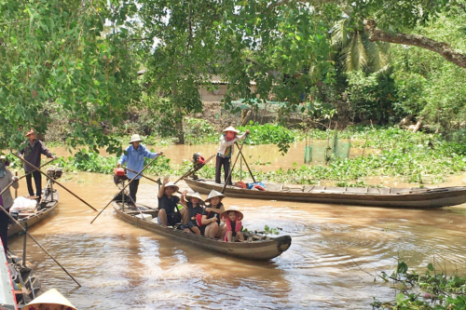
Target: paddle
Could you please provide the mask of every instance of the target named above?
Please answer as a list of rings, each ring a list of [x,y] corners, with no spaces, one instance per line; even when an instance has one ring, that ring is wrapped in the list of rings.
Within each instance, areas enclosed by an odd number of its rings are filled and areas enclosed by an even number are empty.
[[[39,247],[65,272],[68,276],[70,276],[73,281],[80,287],[82,287],[81,286],[73,276],[55,259],[38,241],[14,218],[11,216],[9,212],[2,207],[0,207],[1,211],[5,213],[10,219],[14,223],[20,227]]]
[[[211,156],[205,161],[205,163],[201,165],[196,168],[192,168],[189,170],[176,181],[174,182],[175,184],[187,177],[193,174],[205,166],[211,159],[217,155],[215,154]]]
[[[12,154],[20,159],[30,166],[35,170],[40,172],[42,174],[48,179],[55,183],[64,189],[75,197],[82,202],[92,209],[97,212],[97,210],[88,203],[71,191],[64,186],[60,183],[49,176],[38,168],[33,165],[23,158],[13,153]]]
[[[235,142],[236,147],[237,146],[245,164],[246,164],[246,166],[251,176],[254,183],[256,182],[255,178],[249,166],[243,153],[242,154],[242,150],[239,147],[237,142]]]
[[[243,147],[246,141],[246,138],[239,148],[239,152],[232,167],[231,168],[226,179],[225,178],[225,183],[223,188],[222,189],[221,193],[223,194],[229,181],[233,170],[240,155]],[[246,137],[247,139],[247,136]]]
[[[131,183],[133,181],[140,175],[141,175],[143,171],[153,163],[156,159],[160,157],[159,155],[152,160],[145,166],[144,166],[142,170],[133,177],[122,189],[123,192]],[[106,208],[111,204],[114,199],[113,197],[108,203],[96,216],[90,223],[91,224],[95,221]]]

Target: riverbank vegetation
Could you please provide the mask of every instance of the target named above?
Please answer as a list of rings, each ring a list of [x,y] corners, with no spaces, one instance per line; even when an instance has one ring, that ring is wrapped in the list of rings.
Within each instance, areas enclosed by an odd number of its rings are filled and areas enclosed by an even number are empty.
[[[390,310],[455,310],[466,309],[466,277],[462,277],[455,273],[450,275],[443,270],[436,270],[440,266],[435,266],[430,263],[423,274],[410,270],[407,264],[399,259],[396,270],[389,275],[384,272],[380,277],[383,281],[392,285],[396,295],[396,300],[387,302],[383,302],[375,299],[372,305],[373,309]]]
[[[274,132],[285,130],[288,141],[302,141],[303,137],[307,137],[309,143],[313,141],[324,141],[337,135],[341,139],[347,139],[353,148],[360,149],[359,156],[344,159],[332,158],[329,162],[313,163],[309,165],[301,165],[296,164],[291,168],[272,171],[262,168],[272,163],[263,162],[258,158],[251,158],[247,159],[257,179],[270,182],[298,184],[318,184],[323,181],[330,181],[339,186],[366,186],[365,177],[384,176],[395,177],[402,181],[416,185],[433,184],[444,182],[448,176],[463,174],[466,170],[466,149],[465,145],[466,137],[462,130],[446,137],[440,134],[419,132],[415,133],[395,127],[383,127],[363,126],[349,127],[343,131],[330,131],[312,130],[307,132],[287,130],[276,125],[264,126],[259,126],[252,124],[242,129],[249,128],[252,132],[246,143],[253,144],[259,142],[274,142]],[[82,149],[66,159],[61,157],[57,163],[62,166],[68,171],[82,171],[111,174],[119,158],[112,155],[104,156],[87,149]],[[145,173],[158,176],[169,175],[181,175],[191,167],[191,158],[187,158],[182,165],[172,164],[169,153],[156,160]],[[215,164],[214,160],[200,170],[197,174],[204,178],[213,178],[215,174]],[[163,150],[164,143],[158,139],[147,137],[145,141],[150,149]],[[239,171],[239,164],[233,172],[234,179],[249,178],[247,171]],[[219,134],[212,130],[212,140],[206,140],[215,144]],[[198,151],[204,153],[201,144]],[[269,148],[277,148],[272,143]],[[121,144],[127,144],[125,140]]]

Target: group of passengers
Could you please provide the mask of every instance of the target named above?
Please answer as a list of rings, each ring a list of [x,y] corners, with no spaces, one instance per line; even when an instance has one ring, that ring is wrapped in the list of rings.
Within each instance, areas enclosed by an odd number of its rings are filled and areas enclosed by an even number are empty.
[[[180,228],[187,233],[193,233],[199,235],[203,235],[210,238],[217,238],[228,242],[235,241],[244,241],[244,237],[241,230],[243,214],[240,211],[232,209],[225,210],[222,200],[225,196],[221,193],[214,190],[211,191],[207,199],[204,200],[199,193],[188,194],[187,190],[183,191],[180,198],[174,194],[180,189],[175,183],[169,182],[169,178],[165,177],[158,194],[158,204],[159,208],[158,215],[158,223],[165,226],[174,226],[178,223],[182,223]],[[180,204],[183,206],[181,209],[177,206]]]
[[[181,229],[186,232],[205,236],[211,238],[218,238],[227,241],[244,241],[244,237],[241,232],[241,221],[243,217],[241,212],[234,210],[226,210],[222,202],[224,195],[214,190],[209,195],[205,200],[197,193],[188,195],[185,190],[180,197],[174,195],[180,188],[174,183],[170,182],[166,176],[158,194],[159,209],[158,216],[158,223],[165,226],[175,226],[178,222],[182,223]],[[142,143],[142,139],[136,134],[131,137],[130,144],[125,150],[117,165],[119,167],[126,162],[128,178],[132,180],[129,186],[129,195],[130,201],[127,206],[131,209],[136,210],[136,194],[138,189],[139,181],[142,176],[139,172],[143,170],[144,158],[155,158],[163,154],[162,152],[157,153],[149,151]],[[220,138],[220,143],[216,159],[216,182],[220,183],[220,176],[223,167],[224,173],[224,182],[231,185],[230,164],[234,146],[236,142],[246,138],[249,133],[248,129],[244,134],[240,135],[238,130],[231,126],[224,130]],[[178,208],[178,204],[182,204],[183,208]]]

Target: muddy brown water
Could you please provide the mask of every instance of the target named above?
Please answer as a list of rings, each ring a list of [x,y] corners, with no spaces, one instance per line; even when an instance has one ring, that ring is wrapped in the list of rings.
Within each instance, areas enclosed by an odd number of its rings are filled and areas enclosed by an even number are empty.
[[[29,230],[65,267],[83,285],[79,289],[70,278],[29,239],[27,243],[27,256],[41,279],[45,289],[57,288],[79,309],[314,309],[371,309],[370,304],[375,296],[381,301],[394,299],[394,291],[380,279],[374,280],[383,271],[390,272],[396,265],[396,257],[401,257],[412,267],[422,270],[430,262],[435,261],[445,269],[466,275],[466,205],[429,211],[253,200],[225,199],[226,206],[239,206],[245,215],[243,225],[249,229],[262,230],[265,225],[282,228],[281,234],[290,234],[293,240],[290,249],[277,258],[268,262],[253,262],[222,256],[154,234],[121,221],[114,213],[111,206],[91,225],[91,221],[96,213],[61,189],[60,203],[52,216]],[[78,173],[62,177],[63,184],[80,195],[99,211],[117,191],[109,175]],[[145,180],[140,185],[138,201],[154,205],[157,187]],[[23,240],[21,236],[10,241],[10,248],[21,254]],[[19,194],[26,194],[25,182],[21,181]],[[450,182],[462,182],[460,177]]]
[[[251,166],[259,170],[266,171],[272,171],[280,169],[278,168],[286,169],[304,165],[305,142],[292,143],[287,154],[282,155],[276,145],[245,145],[243,148],[243,153]],[[148,146],[149,149],[154,149],[155,152],[163,151],[173,164],[180,164],[185,160],[191,161],[193,153],[201,152],[206,159],[217,152],[218,144],[209,144],[207,145],[171,145],[164,147],[160,147]],[[370,154],[377,154],[381,152],[380,150],[367,148],[354,147],[350,149],[350,158],[361,156],[366,156]],[[49,149],[59,157],[63,156],[67,157],[74,153],[63,147],[55,147]],[[328,141],[322,140],[316,140],[312,142],[321,147],[325,147]],[[100,149],[100,154],[106,156],[114,156],[108,154],[104,149]],[[245,164],[243,167],[244,175],[248,173]],[[237,165],[238,170],[240,166],[240,160]],[[321,163],[312,163],[316,165]]]

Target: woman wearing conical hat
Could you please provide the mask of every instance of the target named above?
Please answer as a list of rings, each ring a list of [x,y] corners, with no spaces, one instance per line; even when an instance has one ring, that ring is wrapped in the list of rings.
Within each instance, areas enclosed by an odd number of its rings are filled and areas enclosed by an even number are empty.
[[[225,209],[222,200],[225,196],[221,193],[214,190],[212,190],[209,195],[207,199],[205,200],[206,206],[202,214],[201,223],[202,225],[206,225],[205,229],[204,236],[211,238],[222,238],[224,234],[225,230],[224,223],[221,223],[220,219],[220,215]]]
[[[201,228],[197,220],[198,216],[201,216],[204,210],[204,201],[198,192],[190,194],[187,193],[187,190],[184,190],[181,198],[180,202],[188,211],[188,223],[182,226],[183,231],[189,233],[193,233],[201,236]]]
[[[220,138],[220,143],[216,159],[216,175],[215,179],[216,183],[221,183],[221,171],[223,166],[225,175],[224,179],[227,184],[232,185],[231,177],[227,180],[228,175],[230,170],[230,165],[231,157],[233,153],[234,144],[238,141],[246,138],[249,133],[250,133],[248,129],[244,134],[238,136],[239,131],[232,126],[230,126],[224,130],[222,135]]]

